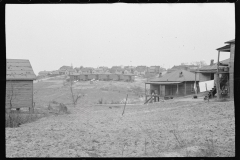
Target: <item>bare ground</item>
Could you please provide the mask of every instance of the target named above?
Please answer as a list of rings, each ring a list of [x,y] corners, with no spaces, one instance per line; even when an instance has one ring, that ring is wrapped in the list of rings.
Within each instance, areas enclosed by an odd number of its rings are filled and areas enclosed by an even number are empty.
[[[22,125],[18,128],[6,128],[6,156],[9,157],[140,157],[183,157],[187,156],[214,157],[218,156],[221,157],[235,156],[235,132],[234,101],[224,102],[209,102],[191,99],[183,101],[177,100],[171,100],[159,103],[144,105],[127,105],[124,115],[122,117],[123,106],[97,106],[90,100],[93,100],[103,97],[110,101],[113,98],[124,98],[128,92],[132,98],[137,97],[129,91],[121,90],[122,82],[113,84],[116,85],[112,89],[110,84],[104,87],[108,87],[109,91],[105,91],[97,85],[95,89],[84,88],[83,83],[81,86],[81,91],[88,94],[75,108],[68,105],[71,114],[59,115],[54,115],[42,118],[34,122]],[[39,107],[44,107],[44,104],[52,98],[60,97],[57,101],[70,101],[67,97],[67,88],[62,87],[60,92],[56,90],[57,82],[55,83],[49,81],[34,84],[36,89],[42,88],[35,97]],[[49,87],[54,84],[56,88],[50,88],[46,89],[43,87]],[[112,97],[107,99],[110,93]],[[114,88],[117,91],[110,91]],[[128,85],[137,85],[133,83]],[[118,93],[119,90],[124,93]],[[65,96],[60,96],[66,94]]]

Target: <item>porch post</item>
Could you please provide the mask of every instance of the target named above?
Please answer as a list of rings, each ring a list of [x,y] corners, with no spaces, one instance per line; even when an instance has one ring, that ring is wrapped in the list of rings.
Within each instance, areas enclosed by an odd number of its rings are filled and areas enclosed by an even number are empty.
[[[145,101],[147,101],[146,88],[146,82],[145,85]]]
[[[217,96],[218,101],[220,98],[220,89],[219,76],[219,63],[220,51],[218,51],[218,60],[217,67],[216,80],[216,84]]]
[[[178,97],[178,87],[179,87],[177,83],[177,92],[176,93]]]
[[[195,89],[195,95],[197,95],[197,90],[196,77],[196,71],[195,74],[195,83],[194,88],[195,86],[194,91]]]

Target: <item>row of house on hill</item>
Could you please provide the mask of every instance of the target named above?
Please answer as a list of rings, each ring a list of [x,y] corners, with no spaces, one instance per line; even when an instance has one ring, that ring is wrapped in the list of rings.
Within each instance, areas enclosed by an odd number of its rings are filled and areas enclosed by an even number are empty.
[[[161,97],[168,96],[183,96],[193,94],[195,93],[194,88],[194,84],[196,84],[196,89],[197,93],[200,92],[199,86],[199,82],[203,82],[211,80],[214,80],[214,88],[216,88],[216,81],[218,76],[220,78],[219,83],[220,89],[219,94],[224,92],[222,90],[227,90],[228,96],[232,99],[234,96],[234,67],[235,45],[235,39],[224,43],[228,44],[218,49],[217,50],[220,56],[220,52],[230,52],[230,58],[215,64],[212,59],[210,65],[204,66],[198,69],[197,66],[174,66],[171,71],[163,75],[160,74],[160,77],[151,80],[145,83],[145,89],[146,101],[148,96],[154,92]],[[150,93],[146,93],[146,85],[150,85]]]
[[[135,77],[135,75],[131,74],[118,74],[106,73],[90,74],[86,74],[74,73],[70,75],[69,75],[71,80],[75,80],[86,81],[94,79],[96,80],[107,81],[111,80],[116,81],[134,81]]]
[[[153,76],[157,75],[162,72],[166,70],[165,69],[160,67],[161,66],[153,66],[149,67],[145,66],[139,66],[135,67],[131,66],[127,66],[123,67],[119,66],[113,66],[112,68],[102,67],[97,68],[87,67],[74,68],[70,66],[61,66],[59,70],[51,71],[40,71],[38,75],[41,77],[47,76],[66,75],[71,75],[76,73],[83,74],[104,74],[102,73],[109,74],[122,74],[129,75],[127,74],[142,75]]]

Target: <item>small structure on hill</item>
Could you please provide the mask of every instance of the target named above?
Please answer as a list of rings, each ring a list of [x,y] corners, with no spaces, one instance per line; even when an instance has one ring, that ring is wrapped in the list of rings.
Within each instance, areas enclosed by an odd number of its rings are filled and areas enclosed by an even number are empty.
[[[6,77],[6,95],[5,100],[6,98],[5,104],[6,110],[9,111],[13,108],[18,109],[25,107],[30,109],[31,111],[33,108],[33,80],[36,80],[36,76],[29,61],[30,60],[18,59],[7,59],[6,72],[7,70]]]

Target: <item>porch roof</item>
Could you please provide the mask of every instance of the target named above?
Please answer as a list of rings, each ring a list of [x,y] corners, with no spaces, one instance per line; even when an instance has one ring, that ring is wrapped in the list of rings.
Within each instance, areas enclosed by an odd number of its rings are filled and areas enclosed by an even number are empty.
[[[145,82],[145,84],[160,84],[158,85],[162,84],[165,85],[176,84],[183,83],[181,82]]]

